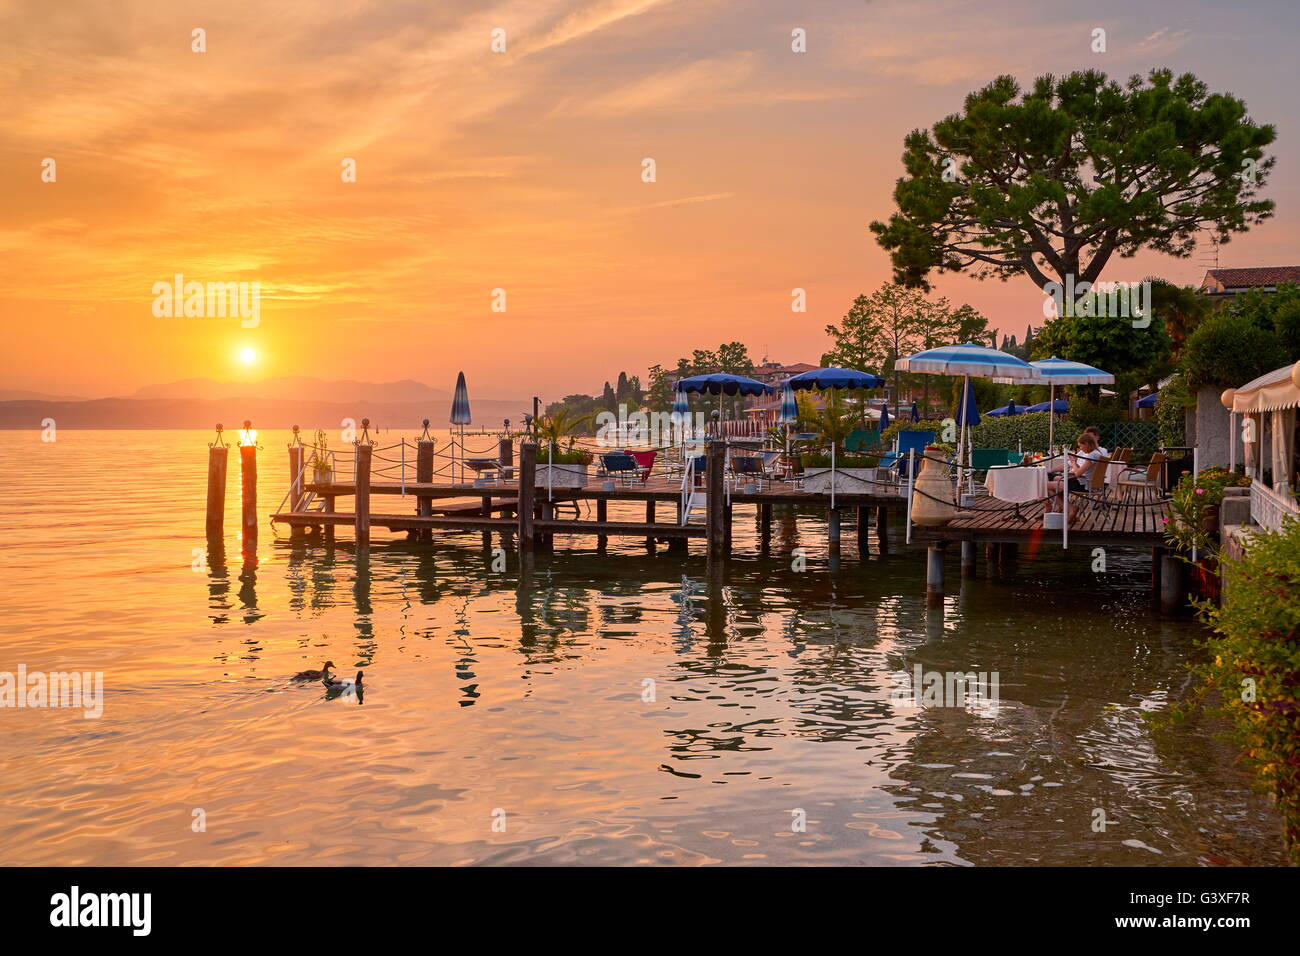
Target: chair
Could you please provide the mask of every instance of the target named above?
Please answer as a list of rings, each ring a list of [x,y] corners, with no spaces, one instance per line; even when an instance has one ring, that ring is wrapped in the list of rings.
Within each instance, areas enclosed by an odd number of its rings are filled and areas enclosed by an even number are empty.
[[[898,432],[897,466],[902,476],[906,471],[906,463],[909,453],[913,451],[917,453],[913,472],[909,477],[914,478],[919,471],[922,461],[925,448],[934,441],[935,436],[934,432],[910,431],[902,431]]]
[[[855,429],[845,438],[844,445],[846,452],[861,454],[879,448],[881,442],[879,431],[874,429]]]
[[[783,455],[781,460],[784,473],[782,480],[789,482],[796,488],[802,487],[804,476],[804,469],[801,458],[796,454],[788,456]]]
[[[1145,470],[1135,469],[1126,472],[1118,478],[1117,486],[1127,494],[1129,489],[1138,488],[1160,489],[1162,472],[1165,466],[1166,457],[1163,452],[1156,452],[1152,456]]]
[[[971,469],[976,472],[986,472],[990,467],[1011,464],[1008,449],[973,449],[971,453]]]
[[[501,464],[498,458],[487,458],[463,458],[463,465],[474,471],[477,478],[483,478],[490,481],[496,481],[500,476]]]
[[[764,479],[763,469],[763,461],[760,457],[747,455],[732,457],[730,461],[732,474],[738,484],[743,484],[746,478],[751,478],[760,483]]]
[[[767,451],[761,453],[760,458],[762,462],[763,478],[769,482],[782,479],[785,474],[785,467],[782,461],[784,454],[779,451]]]
[[[1086,498],[1081,509],[1081,514],[1089,514],[1100,506],[1096,503],[1105,496],[1105,488],[1106,476],[1112,459],[1107,457],[1100,457],[1095,459],[1089,477],[1085,492],[1092,497]]]
[[[639,465],[633,456],[625,452],[604,453],[600,456],[601,466],[601,473],[606,477],[621,479],[627,484],[631,484],[640,479],[641,474]]]
[[[647,450],[649,451],[634,452],[628,453],[635,461],[640,472],[640,479],[642,484],[645,484],[653,470],[658,452],[657,450]]]

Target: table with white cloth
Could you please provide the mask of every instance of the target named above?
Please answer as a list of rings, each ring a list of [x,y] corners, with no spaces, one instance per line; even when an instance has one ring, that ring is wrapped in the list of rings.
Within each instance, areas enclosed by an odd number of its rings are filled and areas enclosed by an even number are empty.
[[[990,467],[987,472],[985,484],[991,496],[998,500],[1016,504],[1016,517],[1024,518],[1019,509],[1019,505],[1041,501],[1047,497],[1048,489],[1048,469],[1043,466],[1023,466],[1008,465]]]

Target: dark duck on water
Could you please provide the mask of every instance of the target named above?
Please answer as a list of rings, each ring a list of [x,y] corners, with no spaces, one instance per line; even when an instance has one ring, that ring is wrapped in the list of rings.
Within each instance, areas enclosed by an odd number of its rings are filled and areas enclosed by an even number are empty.
[[[320,670],[305,670],[294,675],[292,679],[299,681],[308,681],[323,680],[327,682],[330,680],[330,670],[336,665],[331,661],[326,661]]]

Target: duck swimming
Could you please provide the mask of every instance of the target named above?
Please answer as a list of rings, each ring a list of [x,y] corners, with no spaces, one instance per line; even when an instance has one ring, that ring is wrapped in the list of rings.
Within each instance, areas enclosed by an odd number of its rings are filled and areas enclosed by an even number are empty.
[[[306,670],[298,673],[293,676],[293,680],[303,681],[330,680],[330,670],[336,665],[331,661],[326,661],[320,670]]]

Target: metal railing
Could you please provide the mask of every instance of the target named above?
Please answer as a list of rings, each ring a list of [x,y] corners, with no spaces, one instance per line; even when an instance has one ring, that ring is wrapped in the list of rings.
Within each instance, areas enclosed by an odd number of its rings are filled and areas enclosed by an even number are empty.
[[[1269,530],[1279,530],[1285,520],[1300,515],[1300,506],[1288,492],[1270,488],[1257,478],[1250,484],[1250,507],[1251,519],[1260,526]]]

